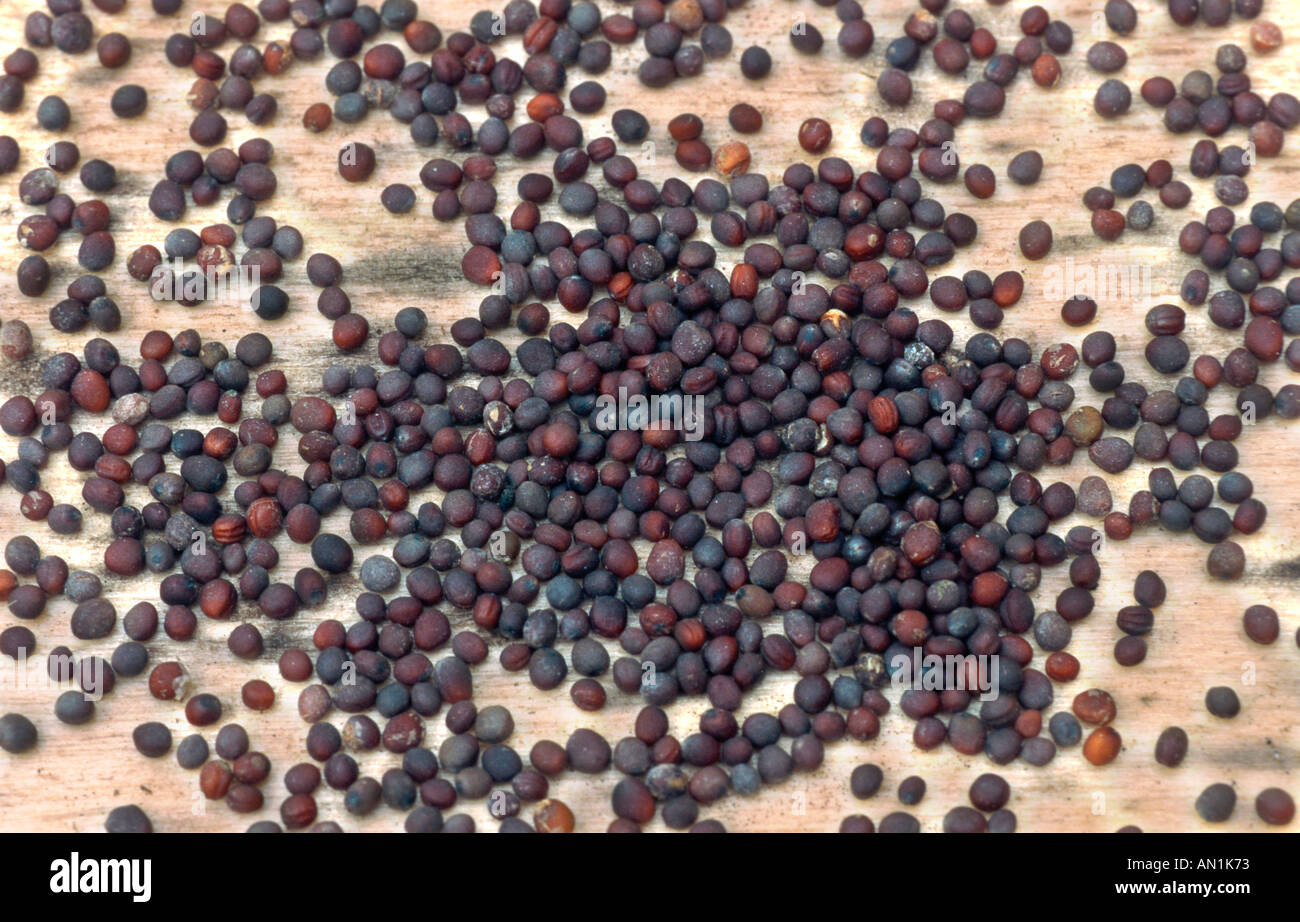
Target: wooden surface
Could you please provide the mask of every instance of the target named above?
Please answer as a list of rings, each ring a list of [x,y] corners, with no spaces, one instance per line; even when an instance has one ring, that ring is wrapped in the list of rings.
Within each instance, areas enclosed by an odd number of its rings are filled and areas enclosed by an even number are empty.
[[[932,832],[980,772],[996,770],[1010,781],[1021,830],[1112,830],[1131,822],[1153,832],[1203,829],[1191,803],[1209,782],[1231,781],[1240,796],[1229,830],[1262,830],[1252,806],[1257,791],[1276,784],[1300,796],[1300,737],[1295,720],[1299,681],[1300,498],[1292,485],[1300,430],[1272,419],[1241,436],[1242,466],[1270,510],[1264,532],[1242,540],[1250,560],[1246,579],[1226,586],[1204,576],[1205,546],[1191,536],[1171,537],[1154,530],[1104,548],[1096,611],[1076,626],[1070,649],[1083,662],[1081,677],[1057,688],[1057,709],[1088,686],[1107,688],[1117,699],[1124,752],[1105,769],[1088,765],[1075,746],[1043,769],[913,749],[911,720],[891,712],[877,741],[831,745],[823,767],[749,799],[731,796],[701,812],[736,830],[834,830],[844,815],[862,811],[876,820],[897,809],[896,786],[908,774],[924,776],[930,791],[912,813]],[[1193,136],[1170,136],[1136,94],[1143,78],[1212,67],[1214,50],[1223,40],[1248,45],[1248,24],[1178,30],[1155,0],[1138,0],[1140,27],[1125,39],[1135,104],[1131,114],[1104,125],[1090,110],[1101,76],[1087,71],[1083,53],[1106,29],[1093,30],[1100,0],[1045,0],[1077,33],[1059,87],[1044,91],[1023,75],[1011,86],[1004,118],[963,124],[956,138],[962,163],[987,162],[999,175],[998,197],[977,203],[959,183],[926,192],[980,222],[980,240],[941,271],[1018,269],[1026,273],[1026,294],[999,331],[1041,347],[1088,332],[1064,330],[1051,278],[1066,262],[1151,271],[1151,292],[1104,303],[1094,326],[1114,332],[1130,375],[1150,387],[1167,386],[1142,362],[1144,312],[1155,303],[1177,300],[1178,283],[1194,262],[1176,251],[1177,230],[1214,203],[1208,186],[1185,171]],[[87,727],[62,727],[52,714],[55,689],[0,684],[0,710],[27,713],[40,727],[41,745],[26,756],[0,758],[0,830],[98,830],[111,807],[137,802],[161,830],[241,830],[256,819],[277,818],[284,770],[305,756],[296,687],[280,679],[274,663],[281,648],[307,645],[315,622],[330,616],[351,623],[356,581],[333,579],[327,604],[284,623],[269,624],[244,604],[231,622],[202,621],[195,641],[149,643],[153,662],[178,658],[274,762],[262,812],[240,817],[198,795],[196,773],[179,770],[172,755],[152,762],[134,751],[129,731],[145,719],[167,722],[178,741],[189,732],[180,705],[153,701],[140,678],[120,682]],[[120,185],[108,195],[119,259],[104,276],[126,319],[114,342],[132,359],[145,330],[194,328],[231,345],[257,321],[239,310],[158,305],[125,273],[124,259],[138,244],[161,242],[166,230],[143,206],[168,154],[190,146],[185,92],[193,76],[165,64],[161,43],[199,8],[187,3],[181,18],[159,19],[144,0],[132,0],[119,16],[91,10],[97,36],[114,29],[133,35],[134,53],[128,68],[106,73],[91,52],[75,59],[45,48],[21,112],[0,119],[24,149],[20,169],[0,181],[0,320],[26,319],[37,338],[36,355],[0,374],[2,394],[37,393],[38,359],[88,339],[51,332],[45,314],[77,271],[72,233],[47,255],[58,271],[46,297],[27,300],[16,291],[12,271],[23,255],[12,230],[28,211],[15,194],[18,180],[55,138],[35,126],[34,106],[47,93],[61,93],[74,110],[71,130],[84,158],[103,157],[118,166]],[[463,230],[435,222],[416,174],[423,161],[449,151],[415,149],[401,126],[383,112],[313,137],[300,128],[302,110],[325,97],[325,58],[256,84],[280,97],[279,116],[260,130],[233,114],[228,145],[263,134],[274,142],[279,191],[260,211],[303,229],[308,252],[329,251],[345,264],[344,286],[374,333],[362,359],[374,362],[374,341],[402,306],[420,304],[434,320],[425,341],[440,341],[448,323],[474,312],[483,293],[458,280]],[[664,126],[679,111],[697,111],[714,146],[730,137],[725,112],[742,98],[760,106],[767,126],[751,143],[754,168],[774,178],[800,154],[793,136],[804,116],[829,113],[837,135],[830,152],[868,169],[875,159],[858,141],[858,126],[871,113],[916,128],[937,99],[959,95],[969,79],[937,75],[927,53],[910,108],[885,111],[873,89],[885,48],[914,4],[868,0],[877,46],[863,62],[838,53],[834,12],[808,3],[752,3],[727,19],[737,49],[730,60],[709,63],[702,78],[649,92],[634,80],[641,45],[616,49],[605,110],[584,120],[589,138],[608,133],[612,111],[630,105],[650,116],[656,155],[641,171],[658,182],[678,172]],[[603,713],[578,712],[564,687],[545,694],[496,665],[497,641],[488,660],[474,671],[477,704],[505,703],[515,716],[517,751],[588,725],[615,741],[629,733],[640,702],[613,689]],[[1159,212],[1154,228],[1106,246],[1091,235],[1079,195],[1124,162],[1146,163],[1166,156],[1196,195],[1185,213]],[[260,327],[273,338],[293,396],[316,394],[322,369],[338,360],[300,262],[287,266],[285,287],[294,298],[289,320]],[[1170,583],[1144,665],[1124,671],[1113,662],[1114,612],[1129,601],[1133,575],[1151,565]],[[71,541],[17,516],[18,495],[0,491],[0,541],[25,532],[76,567],[101,572],[108,518],[88,514],[83,534]],[[1272,0],[1264,14],[1282,25],[1291,43],[1267,58],[1252,56],[1249,70],[1263,93],[1300,86],[1300,7]],[[551,791],[574,808],[582,832],[605,829],[615,771],[594,778],[567,774]],[[1281,158],[1261,163],[1248,178],[1255,197],[1287,203],[1300,187],[1295,138]],[[83,644],[67,632],[71,603],[60,598],[35,625],[40,657],[56,643],[107,655],[122,636]],[[368,184],[346,185],[333,169],[337,148],[351,138],[374,144],[380,165]],[[402,816],[383,807],[361,822],[342,810],[341,793],[319,790],[320,816],[354,830],[400,829]],[[1252,603],[1271,603],[1282,616],[1282,638],[1270,649],[1244,638],[1240,613]],[[1026,264],[1013,243],[1019,227],[1039,216],[1053,223],[1057,245],[1047,261]],[[244,618],[258,619],[269,649],[256,664],[236,663],[226,650],[225,637]],[[1161,769],[1151,758],[1156,735],[1171,723],[1187,728],[1192,750],[1180,770]],[[1209,328],[1204,309],[1190,309],[1187,334],[1193,353],[1227,354],[1241,336]],[[106,108],[113,87],[130,81],[149,88],[149,111],[143,119],[119,123]],[[973,1],[964,5],[1010,49],[1023,2],[995,8]],[[772,79],[753,85],[740,78],[735,59],[753,41],[771,46],[777,62]],[[1004,177],[1009,157],[1028,147],[1042,151],[1047,166],[1037,187],[1017,188]],[[828,44],[816,58],[796,56],[783,36],[798,14],[821,27]],[[772,675],[745,699],[743,712],[774,711],[790,700],[791,676]],[[850,769],[869,760],[885,767],[885,785],[874,800],[857,803],[847,791]],[[423,1],[421,11],[448,32],[466,26],[478,0]],[[1206,688],[1223,683],[1239,690],[1244,710],[1233,722],[1210,717],[1201,702]],[[256,716],[239,704],[239,686],[254,675],[271,681],[280,695],[273,711]],[[391,217],[377,205],[382,186],[400,180],[418,189],[418,206],[405,217]],[[106,594],[121,613],[139,599],[156,599],[156,581],[107,579]],[[56,501],[79,502],[79,478],[59,456],[42,475]],[[33,0],[0,3],[0,45],[14,45]],[[509,214],[519,173],[550,168],[540,160],[499,172],[500,214]],[[708,702],[698,697],[673,706],[671,733],[687,736]],[[1145,467],[1110,479],[1120,510],[1145,482]],[[1095,471],[1081,451],[1072,466],[1039,475],[1073,484]],[[1041,609],[1066,584],[1065,566],[1047,573],[1035,598]],[[224,220],[224,202],[186,214],[189,228]],[[363,772],[377,777],[398,759],[376,752],[360,758]],[[483,801],[459,805],[488,830],[496,828]],[[307,560],[302,548],[282,549],[282,572],[291,573]],[[277,451],[277,465],[299,471],[291,437]],[[426,744],[436,748],[447,732],[437,717],[426,724]],[[1081,373],[1074,380],[1079,403],[1101,403]],[[1231,395],[1222,388],[1210,398],[1210,414],[1229,411]],[[1274,389],[1290,377],[1279,362],[1262,377]],[[102,433],[107,420],[80,415],[73,425]],[[257,42],[288,36],[287,23],[264,28]],[[72,173],[61,187],[76,199],[88,197]],[[948,317],[962,342],[971,331],[965,317]],[[14,458],[15,439],[1,436],[0,455]],[[335,512],[324,527],[343,531],[347,517]],[[132,486],[127,500],[144,503],[144,488]],[[933,316],[925,299],[912,306]]]

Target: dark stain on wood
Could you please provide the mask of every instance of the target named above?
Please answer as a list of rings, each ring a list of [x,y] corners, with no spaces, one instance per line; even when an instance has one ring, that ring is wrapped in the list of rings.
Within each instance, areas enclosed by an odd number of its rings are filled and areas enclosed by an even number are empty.
[[[1276,562],[1270,566],[1267,572],[1269,576],[1277,579],[1294,580],[1300,579],[1300,556]]]

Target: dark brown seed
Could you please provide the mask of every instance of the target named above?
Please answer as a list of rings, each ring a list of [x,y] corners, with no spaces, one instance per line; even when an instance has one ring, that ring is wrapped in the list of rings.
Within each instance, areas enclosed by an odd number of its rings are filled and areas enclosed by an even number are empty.
[[[376,159],[374,149],[365,143],[353,141],[346,144],[340,148],[338,156],[338,170],[341,177],[350,182],[362,182],[369,178],[375,169]]]
[[[1280,633],[1280,625],[1277,613],[1273,608],[1263,605],[1253,605],[1245,610],[1243,617],[1243,627],[1248,637],[1256,643],[1264,645],[1270,644],[1276,641]]]
[[[1214,716],[1226,719],[1234,718],[1240,711],[1240,701],[1235,691],[1228,686],[1216,686],[1208,690],[1205,697],[1206,709]]]
[[[1186,756],[1188,749],[1188,737],[1186,733],[1181,727],[1173,726],[1162,731],[1157,740],[1155,747],[1155,759],[1159,764],[1171,768],[1178,767]]]
[[[1235,808],[1236,802],[1236,793],[1230,785],[1223,783],[1216,783],[1208,786],[1197,798],[1195,802],[1195,810],[1205,822],[1214,823],[1224,822],[1230,818]]]
[[[1019,236],[1019,244],[1023,255],[1028,259],[1037,260],[1044,258],[1050,252],[1052,245],[1052,232],[1050,227],[1045,221],[1035,220],[1024,226],[1021,230]]]
[[[758,109],[748,103],[741,102],[733,106],[729,112],[728,118],[732,128],[740,133],[747,134],[755,133],[761,130],[763,123],[763,118]]]

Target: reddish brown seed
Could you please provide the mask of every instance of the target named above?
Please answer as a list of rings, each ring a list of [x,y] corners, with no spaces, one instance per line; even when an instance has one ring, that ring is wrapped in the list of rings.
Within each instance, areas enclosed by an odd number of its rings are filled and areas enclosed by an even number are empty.
[[[820,118],[814,117],[805,120],[800,126],[798,132],[798,142],[805,151],[815,154],[825,151],[830,144],[832,137],[832,129],[828,122]]]
[[[305,128],[315,133],[323,132],[329,127],[332,121],[332,111],[329,105],[325,103],[314,103],[305,110],[302,121]]]
[[[697,172],[707,169],[713,158],[712,152],[708,145],[698,139],[689,139],[678,144],[675,151],[676,160],[683,168],[693,172]]]
[[[1088,736],[1083,745],[1083,753],[1086,759],[1094,765],[1099,766],[1108,764],[1118,756],[1122,745],[1121,735],[1112,726],[1103,726],[1097,728]]]
[[[362,182],[369,178],[375,169],[376,161],[374,150],[368,145],[361,142],[352,141],[345,144],[340,148],[338,156],[338,170],[341,177],[350,182]]]
[[[1295,802],[1289,793],[1279,788],[1268,788],[1258,794],[1255,803],[1257,815],[1266,823],[1270,825],[1281,826],[1288,825],[1295,818]]]
[[[1275,23],[1265,20],[1259,20],[1252,24],[1250,31],[1251,43],[1255,50],[1263,53],[1267,53],[1275,50],[1283,44],[1283,34],[1280,28]]]
[[[1114,540],[1127,540],[1132,534],[1132,523],[1128,516],[1124,513],[1116,511],[1106,515],[1103,521],[1103,530],[1107,538]]]
[[[313,797],[308,794],[294,794],[284,800],[280,807],[281,818],[286,828],[291,829],[301,829],[311,825],[315,821],[317,814],[317,806]]]
[[[749,170],[751,156],[748,146],[738,141],[730,141],[719,147],[714,156],[714,169],[726,176],[732,176],[745,173]]]
[[[1097,209],[1092,213],[1091,224],[1093,231],[1101,240],[1112,241],[1116,239],[1122,234],[1125,227],[1125,218],[1121,212],[1111,209]]]
[[[189,679],[182,666],[177,662],[172,661],[159,664],[151,671],[148,682],[150,693],[156,698],[163,700],[182,700],[187,696],[189,687]]]
[[[351,351],[360,348],[365,342],[368,336],[369,329],[368,322],[362,315],[355,313],[349,313],[337,318],[334,323],[332,336],[335,344],[341,351]]]
[[[1096,318],[1097,310],[1097,304],[1093,299],[1085,297],[1076,297],[1064,302],[1061,311],[1062,320],[1070,326],[1085,326],[1090,323]]]
[[[230,785],[225,798],[227,806],[234,813],[250,813],[260,809],[263,803],[263,796],[260,790],[252,784],[237,781]]]
[[[730,125],[734,130],[743,134],[749,134],[759,132],[763,125],[763,117],[759,110],[751,104],[742,102],[735,105],[730,109],[728,117]]]
[[[963,179],[968,191],[977,198],[986,199],[992,196],[996,189],[996,175],[992,169],[982,164],[974,164],[966,169]]]
[[[262,679],[253,679],[244,684],[241,690],[241,698],[246,707],[256,711],[263,711],[269,709],[275,702],[275,692],[271,685]]]
[[[312,673],[312,666],[310,658],[303,650],[292,648],[283,653],[279,660],[278,666],[281,676],[289,681],[302,682],[310,678]]]
[[[1093,688],[1080,693],[1075,697],[1072,703],[1072,710],[1079,719],[1086,723],[1097,725],[1105,725],[1116,717],[1116,705],[1111,695],[1104,690]]]
[[[530,119],[540,123],[551,117],[563,114],[565,108],[562,99],[554,93],[539,93],[526,104],[525,109]]]
[[[599,682],[592,678],[587,677],[577,680],[570,688],[571,699],[578,708],[585,711],[597,711],[604,707],[606,699],[606,692]]]
[[[1280,633],[1279,619],[1276,611],[1271,607],[1264,605],[1252,605],[1243,613],[1243,627],[1248,637],[1256,643],[1264,645],[1270,644],[1276,641]]]
[[[1014,270],[1008,270],[999,274],[994,280],[993,288],[990,298],[1000,307],[1009,307],[1019,302],[1024,290],[1024,278],[1020,273]]]
[[[1218,385],[1222,378],[1223,372],[1222,364],[1216,357],[1209,355],[1200,355],[1193,363],[1193,376],[1207,388],[1212,388]]]
[[[216,800],[225,797],[230,788],[233,778],[233,774],[228,764],[219,760],[213,760],[206,763],[200,771],[199,784],[200,789],[206,798]]]
[[[490,285],[500,276],[501,268],[500,260],[495,251],[488,247],[476,245],[469,248],[462,259],[462,272],[467,280],[477,285]]]
[[[539,803],[533,814],[533,823],[538,832],[547,833],[568,833],[573,832],[575,825],[575,819],[570,807],[558,800],[550,798]]]
[[[292,50],[280,42],[272,41],[267,44],[262,54],[262,62],[264,70],[269,74],[274,76],[284,72],[289,66],[293,59]]]
[[[1061,682],[1070,681],[1077,677],[1080,669],[1080,664],[1076,657],[1064,651],[1057,651],[1048,656],[1044,665],[1044,670],[1051,679]]]
[[[1062,70],[1058,57],[1050,53],[1043,53],[1036,58],[1031,67],[1031,75],[1036,84],[1045,88],[1055,87],[1061,80]]]

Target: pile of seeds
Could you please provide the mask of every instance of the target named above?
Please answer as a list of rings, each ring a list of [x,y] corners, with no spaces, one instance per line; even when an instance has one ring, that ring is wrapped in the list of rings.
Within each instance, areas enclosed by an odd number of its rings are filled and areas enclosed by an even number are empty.
[[[417,172],[437,218],[464,226],[463,277],[491,292],[439,342],[422,308],[404,307],[381,336],[348,296],[345,261],[314,251],[303,265],[341,359],[322,373],[317,393],[292,394],[265,332],[253,331],[230,347],[191,331],[146,333],[134,358],[105,337],[40,361],[40,392],[0,404],[0,429],[19,442],[3,473],[28,519],[72,536],[88,514],[109,517],[104,574],[157,579],[156,594],[119,615],[95,573],[77,570],[29,536],[7,542],[0,594],[17,622],[0,630],[0,652],[15,659],[46,653],[61,724],[84,725],[119,681],[179,707],[195,731],[177,743],[165,723],[143,722],[131,734],[136,752],[197,772],[202,795],[242,814],[260,811],[273,767],[215,689],[201,688],[180,660],[157,662],[150,641],[199,642],[203,620],[241,619],[226,644],[237,661],[263,659],[272,622],[312,618],[312,649],[283,649],[278,672],[297,687],[308,759],[284,770],[280,818],[251,828],[339,830],[317,812],[329,788],[352,816],[400,810],[409,832],[473,831],[458,803],[485,800],[501,831],[572,831],[578,819],[548,792],[555,777],[613,771],[611,831],[634,831],[658,817],[671,829],[721,830],[709,807],[820,768],[828,745],[867,746],[895,708],[911,721],[914,746],[1042,767],[1059,756],[1104,766],[1121,755],[1125,720],[1107,689],[1057,696],[1082,667],[1066,649],[1102,578],[1097,543],[1155,525],[1205,541],[1209,576],[1236,580],[1247,567],[1235,535],[1257,532],[1267,512],[1237,465],[1242,420],[1300,416],[1300,387],[1258,384],[1261,362],[1299,367],[1300,283],[1265,285],[1300,266],[1300,204],[1256,203],[1240,226],[1230,208],[1248,200],[1246,148],[1198,143],[1189,170],[1225,203],[1183,230],[1179,245],[1204,264],[1183,282],[1183,299],[1226,329],[1245,327],[1243,348],[1191,360],[1180,306],[1152,307],[1146,361],[1172,385],[1155,391],[1127,379],[1109,332],[1036,350],[1022,338],[993,336],[1026,290],[1020,272],[930,276],[978,237],[977,221],[926,193],[958,179],[981,200],[997,193],[991,167],[959,164],[952,142],[966,117],[997,117],[1022,66],[1043,90],[1058,84],[1074,30],[1036,5],[1025,10],[1012,54],[967,11],[924,0],[885,50],[876,89],[886,106],[905,106],[925,54],[947,75],[985,60],[983,75],[914,130],[867,117],[860,140],[876,151],[873,170],[830,155],[831,124],[803,119],[796,137],[817,162],[787,165],[776,183],[755,170],[750,149],[685,111],[666,125],[681,169],[715,178],[645,180],[633,159],[651,124],[632,107],[612,112],[613,137],[586,138],[580,118],[605,109],[608,91],[592,79],[568,87],[569,68],[605,73],[613,44],[644,43],[638,78],[649,88],[692,77],[733,52],[725,2],[642,0],[609,17],[591,2],[516,0],[446,35],[408,0],[386,0],[378,10],[349,0],[267,0],[197,17],[165,43],[166,61],[194,70],[192,149],[173,153],[147,199],[152,215],[176,227],[128,256],[127,271],[156,297],[194,308],[210,298],[209,279],[256,269],[251,307],[269,325],[298,309],[277,284],[311,241],[263,211],[278,189],[269,141],[222,147],[233,111],[257,126],[277,116],[270,78],[329,54],[325,101],[306,109],[305,130],[358,125],[376,107],[409,126],[413,146],[443,148]],[[117,262],[108,206],[59,193],[59,178],[81,162],[75,143],[60,140],[17,187],[36,214],[18,220],[20,292],[43,299],[62,231],[80,234],[79,276],[48,315],[57,332],[118,331],[122,314],[97,274]],[[1176,132],[1182,99],[1209,135],[1249,125],[1251,150],[1271,157],[1297,122],[1293,96],[1250,94],[1243,50],[1227,45],[1215,59],[1223,76],[1142,89]],[[643,700],[631,734],[612,741],[586,727],[520,752],[509,707],[475,700],[474,668],[491,656],[543,692],[563,688],[581,711],[600,711],[613,696]],[[1122,167],[1084,197],[1099,238],[1153,225],[1153,207],[1113,208],[1150,186],[1169,209],[1187,205],[1189,188],[1164,161]],[[1167,593],[1162,578],[1144,570],[1117,619],[1116,662],[1138,667]],[[1014,831],[1008,781],[985,772],[943,820],[944,831]],[[77,54],[90,48],[95,26],[76,1],[29,18],[26,42]],[[1146,461],[1150,487],[1118,503],[1100,475],[1073,485],[1048,476],[1081,451],[1108,475]],[[876,33],[854,0],[842,0],[838,48],[850,59],[871,53]],[[0,111],[21,111],[37,57],[15,52],[0,79]],[[42,651],[38,630],[57,597],[72,602],[71,633],[83,646]],[[745,714],[744,698],[772,672],[798,675],[784,708]],[[958,687],[898,675],[919,654],[967,663]],[[42,468],[56,452],[83,475],[80,501],[42,489]],[[357,138],[339,149],[340,180],[370,182],[378,152]],[[40,748],[34,723],[11,713],[0,718],[0,747],[13,754]],[[1231,818],[1237,793],[1216,783],[1187,808],[1209,823]],[[1278,639],[1278,613],[1256,604],[1242,616],[1247,637],[1263,645]],[[1026,259],[1044,259],[1055,244],[1050,223],[1034,219],[1018,235]],[[1257,794],[1256,812],[1268,824],[1292,821],[1292,797],[1275,787]],[[843,831],[919,831],[915,816],[845,817]],[[1189,734],[1174,726],[1161,733],[1154,760],[1173,769],[1189,755]],[[1128,59],[1121,45],[1102,41],[1085,54],[1093,71],[1116,73]],[[29,327],[11,320],[0,332],[6,360],[34,350]],[[1128,111],[1129,88],[1108,79],[1094,105],[1107,118]],[[854,798],[873,799],[886,779],[865,761],[848,778]],[[1005,168],[1017,186],[1038,182],[1044,158],[1029,149]],[[1070,582],[1048,607],[1034,601],[1045,569],[1063,566]],[[1210,418],[1203,404],[1214,387],[1232,387],[1241,414]],[[733,131],[760,133],[769,114],[746,102],[731,109]],[[1233,688],[1212,688],[1204,706],[1225,721],[1243,709]],[[273,707],[275,687],[251,678],[239,699],[253,713]],[[70,109],[55,96],[36,107],[43,130],[65,131]],[[497,160],[552,162],[501,190]],[[746,78],[764,80],[774,56],[756,45],[738,56]],[[92,192],[115,187],[113,165],[88,160],[80,178]],[[227,223],[180,227],[189,209],[225,201]],[[114,33],[96,46],[103,68],[126,62],[131,42]],[[1091,324],[1099,306],[1081,295],[1059,308],[1068,325]],[[379,198],[396,215],[416,206],[413,185],[390,184]],[[142,89],[115,91],[112,112],[130,119],[148,106]],[[672,725],[673,704],[691,696],[709,701],[696,725]],[[1104,20],[1120,36],[1136,28],[1133,6],[1110,0]],[[669,421],[628,416],[633,398],[683,408]],[[821,32],[802,22],[788,36],[797,53],[823,53]],[[980,332],[963,342],[932,308],[967,312]],[[138,806],[111,813],[110,831],[151,828]],[[364,754],[383,750],[401,759],[378,779],[362,773]],[[920,804],[928,785],[916,774],[896,786],[901,806]],[[294,24],[289,40],[252,45],[264,22]],[[280,550],[305,546],[313,566],[286,573]],[[1103,406],[1075,403],[1081,362]],[[294,439],[298,468],[272,466],[279,439]],[[507,35],[523,37],[523,65],[492,50]],[[17,168],[18,144],[0,137],[0,175]],[[1203,3],[1200,14],[1212,26],[1230,4]],[[524,337],[513,350],[495,334],[513,325]],[[1100,523],[1058,531],[1076,511]],[[111,415],[101,437],[81,427]],[[1257,50],[1281,41],[1261,27]],[[483,106],[477,129],[461,110]]]

